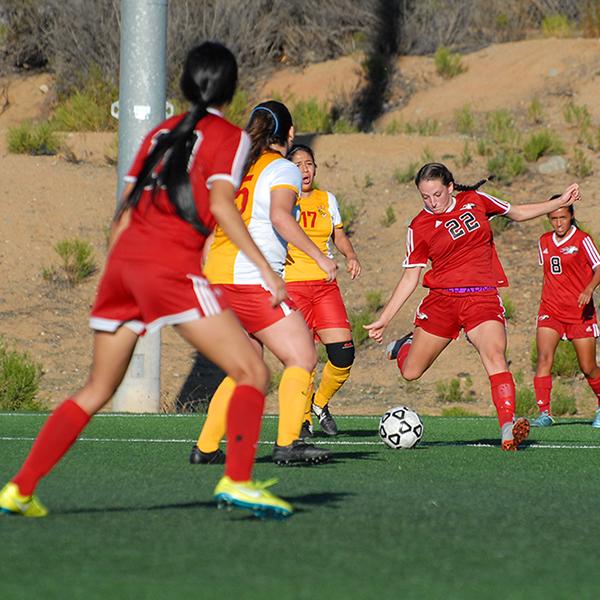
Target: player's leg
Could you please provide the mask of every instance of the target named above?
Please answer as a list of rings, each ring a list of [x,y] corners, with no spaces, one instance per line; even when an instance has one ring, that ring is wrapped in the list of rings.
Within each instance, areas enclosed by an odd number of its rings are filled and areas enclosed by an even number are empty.
[[[580,367],[587,380],[589,385],[597,399],[596,411],[592,426],[595,428],[600,428],[600,367],[598,367],[596,360],[596,339],[593,337],[581,338],[572,340],[577,356]]]
[[[252,480],[252,471],[261,425],[265,397],[270,378],[268,369],[231,310],[226,310],[218,314],[177,325],[176,329],[181,336],[225,372],[237,384],[230,398],[227,414],[227,438],[228,442],[225,473],[215,489],[215,499],[220,502],[254,510],[256,514],[285,517],[292,513],[292,506],[269,492],[266,485]]]
[[[227,412],[230,400],[236,386],[235,380],[227,375],[221,382],[210,400],[206,418],[196,443],[192,449],[189,461],[193,464],[223,464],[226,456],[219,446],[226,433]],[[262,356],[262,346],[255,340],[249,338],[259,356]]]
[[[126,327],[120,327],[115,333],[95,332],[94,339],[92,367],[86,384],[71,397],[58,406],[48,419],[40,431],[22,467],[0,494],[0,510],[28,516],[44,516],[47,511],[32,494],[38,483],[53,468],[70,448],[89,421],[90,417],[107,403],[120,383],[125,373],[137,339],[137,334]]]
[[[552,380],[551,370],[556,349],[560,340],[560,332],[553,328],[549,327],[538,327],[536,331],[537,364],[536,369],[536,374],[534,378],[534,389],[537,405],[541,414],[530,424],[536,427],[544,427],[551,426],[554,422],[551,413],[551,402]]]
[[[452,341],[452,337],[442,337],[429,332],[420,327],[416,327],[412,336],[412,341],[408,344],[404,345],[397,357],[399,367],[403,378],[409,381],[417,379],[429,368],[441,353],[448,345]],[[402,358],[402,352],[406,347],[406,355]]]
[[[346,328],[327,328],[316,331],[325,347],[328,359],[323,369],[319,385],[314,395],[312,410],[318,418],[321,430],[328,435],[333,436],[338,434],[337,426],[328,406],[331,399],[347,380],[349,376],[355,356],[355,351],[351,331]]]
[[[255,337],[275,355],[285,366],[279,387],[279,416],[277,440],[273,455],[274,461],[281,465],[291,462],[320,462],[329,459],[328,451],[303,442],[300,438],[300,433],[312,371],[316,364],[316,353],[313,341],[313,337],[300,313],[295,310],[282,319],[254,333]]]
[[[529,435],[529,422],[525,419],[519,419],[515,421],[516,390],[514,380],[506,362],[506,331],[504,323],[497,320],[487,320],[468,330],[468,338],[477,350],[490,380],[492,399],[497,412],[501,433],[502,449],[507,450],[515,450],[522,441]]]

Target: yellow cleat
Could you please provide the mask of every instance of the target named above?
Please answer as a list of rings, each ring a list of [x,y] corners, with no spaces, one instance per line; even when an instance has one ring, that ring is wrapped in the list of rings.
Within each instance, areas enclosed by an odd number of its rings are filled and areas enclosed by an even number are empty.
[[[18,485],[9,481],[0,492],[0,514],[6,514],[23,516],[33,518],[45,517],[48,513],[48,510],[35,495],[28,496],[24,496],[19,493]]]
[[[264,482],[257,482],[253,481],[237,482],[233,481],[225,475],[217,485],[214,492],[214,498],[218,504],[219,508],[237,507],[251,510],[257,518],[272,518],[281,519],[289,517],[293,512],[292,506],[266,489],[278,481],[274,479]]]

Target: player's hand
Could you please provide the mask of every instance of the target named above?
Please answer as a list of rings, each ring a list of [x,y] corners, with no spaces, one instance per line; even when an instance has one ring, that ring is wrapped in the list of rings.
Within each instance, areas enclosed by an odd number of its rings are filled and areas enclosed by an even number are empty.
[[[380,319],[379,319],[369,324],[363,325],[364,329],[368,331],[369,338],[374,339],[377,343],[381,344],[383,340],[383,334],[387,326],[387,323]]]
[[[321,254],[317,261],[318,266],[327,274],[327,281],[333,281],[336,279],[338,266],[336,262],[323,254]]]
[[[568,206],[579,200],[580,200],[580,189],[578,184],[574,183],[569,186],[563,193],[560,198],[561,206],[562,207]]]
[[[589,303],[591,298],[592,298],[593,290],[590,290],[586,287],[580,294],[578,298],[578,307],[581,308],[588,304]]]
[[[267,269],[262,275],[266,285],[272,295],[271,300],[271,305],[275,307],[285,300],[289,298],[285,285],[285,281],[270,269]]]
[[[356,278],[360,275],[362,269],[360,263],[356,257],[353,257],[346,259],[346,269],[350,276],[353,281]]]

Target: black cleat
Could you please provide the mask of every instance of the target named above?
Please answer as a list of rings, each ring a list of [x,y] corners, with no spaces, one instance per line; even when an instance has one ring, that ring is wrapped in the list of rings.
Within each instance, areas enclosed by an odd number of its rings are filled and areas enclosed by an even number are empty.
[[[226,456],[224,452],[220,449],[214,450],[216,451],[206,453],[201,451],[195,444],[190,455],[189,462],[192,464],[224,464]]]
[[[402,347],[407,344],[411,344],[413,339],[413,334],[412,332],[399,339],[392,342],[387,346],[386,351],[386,357],[390,360],[396,360],[399,352]]]
[[[312,438],[314,433],[313,428],[313,427],[310,421],[303,421],[300,433],[300,439],[303,440],[310,438]]]
[[[333,417],[329,411],[328,405],[327,407],[322,408],[320,413],[318,416],[320,428],[322,432],[329,436],[335,436],[338,434],[338,430],[337,425]]]
[[[274,462],[280,466],[288,465],[294,463],[318,464],[326,461],[330,458],[330,454],[329,450],[319,448],[312,444],[308,444],[299,438],[287,446],[280,446],[275,444],[272,457]]]

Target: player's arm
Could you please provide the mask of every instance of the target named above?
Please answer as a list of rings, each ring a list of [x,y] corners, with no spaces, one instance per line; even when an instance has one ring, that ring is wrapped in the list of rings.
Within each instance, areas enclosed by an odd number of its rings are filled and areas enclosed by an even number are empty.
[[[352,279],[354,279],[360,275],[361,271],[361,266],[356,253],[349,238],[343,229],[343,227],[334,227],[332,236],[333,242],[336,247],[346,259],[346,269]]]
[[[369,337],[380,343],[383,341],[383,334],[389,323],[416,289],[419,283],[421,273],[423,267],[416,266],[414,267],[405,268],[403,275],[393,292],[391,297],[383,309],[382,313],[376,321],[364,326],[369,333]]]
[[[271,190],[270,220],[274,228],[282,238],[302,251],[315,261],[318,265],[326,274],[329,281],[333,281],[336,277],[337,266],[335,262],[323,254],[297,223],[292,214],[292,210],[296,201],[296,195],[294,191],[288,188],[282,187]]]
[[[110,253],[121,233],[129,226],[131,219],[131,207],[123,210],[119,207],[116,212],[111,224],[108,241],[108,252]],[[130,182],[125,185],[121,199],[121,206],[130,193],[134,186],[134,183]]]
[[[575,183],[568,186],[559,198],[538,203],[519,205],[511,205],[511,209],[504,215],[514,221],[526,221],[549,213],[560,208],[568,206],[572,204],[580,199],[580,192],[579,185]]]
[[[273,295],[273,305],[277,305],[288,297],[283,280],[272,270],[267,260],[256,245],[242,219],[241,215],[234,202],[235,188],[229,181],[221,179],[213,180],[210,192],[210,209],[215,219],[226,235],[258,268],[267,286]]]
[[[593,277],[587,286],[582,291],[578,298],[578,305],[580,308],[584,306],[589,302],[592,297],[593,293],[596,288],[600,283],[600,265],[594,271]]]

